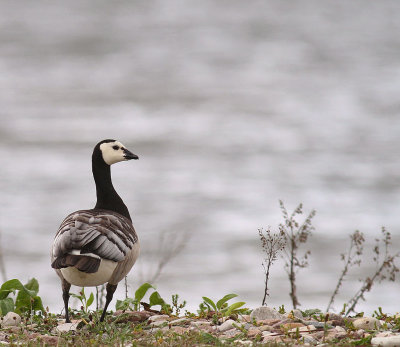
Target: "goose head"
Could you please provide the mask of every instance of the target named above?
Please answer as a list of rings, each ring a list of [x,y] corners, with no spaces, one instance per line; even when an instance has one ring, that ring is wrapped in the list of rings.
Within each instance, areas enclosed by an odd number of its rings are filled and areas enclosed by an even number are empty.
[[[107,165],[111,165],[118,162],[123,161],[134,159],[139,159],[139,157],[131,152],[120,142],[116,140],[111,139],[107,139],[100,142],[95,146],[94,152],[99,151],[103,160]]]

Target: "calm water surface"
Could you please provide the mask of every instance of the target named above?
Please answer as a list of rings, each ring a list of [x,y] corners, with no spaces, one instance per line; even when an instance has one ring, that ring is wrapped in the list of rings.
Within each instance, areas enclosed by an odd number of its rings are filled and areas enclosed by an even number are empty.
[[[316,208],[315,231],[309,247],[312,251],[309,268],[298,273],[298,292],[302,308],[325,308],[340,271],[339,254],[346,249],[348,234],[357,229],[363,231],[372,243],[384,224],[394,236],[394,249],[399,250],[400,210],[400,59],[400,3],[396,1],[313,1],[293,3],[289,1],[206,1],[186,3],[179,1],[96,1],[69,1],[65,3],[16,1],[8,0],[0,4],[0,150],[1,242],[8,275],[25,280],[33,276],[39,279],[44,302],[53,310],[61,310],[61,293],[58,280],[49,263],[49,246],[62,219],[73,210],[92,207],[95,202],[95,190],[91,175],[90,158],[93,146],[102,138],[117,138],[141,158],[138,162],[121,163],[113,167],[113,178],[118,191],[130,209],[142,246],[142,257],[128,278],[132,289],[154,273],[162,253],[185,239],[185,247],[166,268],[156,284],[163,297],[178,293],[195,309],[203,295],[215,298],[234,291],[253,308],[261,302],[263,291],[262,255],[256,230],[261,227],[276,227],[281,221],[278,200],[283,199],[290,210],[303,201],[306,212]],[[370,312],[379,305],[389,311],[397,311],[399,281],[376,286],[358,309]],[[282,261],[272,269],[270,306],[290,306],[289,287]],[[368,247],[364,266],[353,271],[337,301],[336,310],[359,288],[358,279],[374,271]],[[123,298],[122,285],[116,297]]]

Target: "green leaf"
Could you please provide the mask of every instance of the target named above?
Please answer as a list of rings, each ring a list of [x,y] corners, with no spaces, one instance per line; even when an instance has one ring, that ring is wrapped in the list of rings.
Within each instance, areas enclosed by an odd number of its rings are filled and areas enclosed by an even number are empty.
[[[150,306],[161,305],[161,306],[165,304],[164,298],[163,300],[160,295],[157,291],[156,291],[152,293],[149,299],[149,302]]]
[[[5,315],[9,312],[14,311],[14,302],[12,298],[6,298],[1,300],[0,301],[0,314],[4,316]]]
[[[30,290],[35,293],[35,297],[38,294],[39,290],[39,284],[37,280],[38,279],[32,278],[33,279],[29,280],[27,284],[25,284],[25,288],[29,290]]]
[[[42,303],[41,297],[37,296],[34,299],[34,301],[32,305],[32,309],[35,311],[40,311],[44,312],[45,310]]]
[[[229,316],[232,312],[245,304],[245,302],[237,302],[235,303],[234,303],[224,310],[224,314],[225,316]]]
[[[131,298],[127,298],[124,300],[117,300],[116,305],[116,310],[126,310],[132,308],[131,305],[134,306],[136,305],[136,303],[135,299]]]
[[[94,300],[94,297],[93,292],[92,292],[89,297],[86,304],[86,308],[90,307]]]
[[[215,310],[213,311],[218,311],[216,306],[214,302],[210,299],[207,297],[203,296],[202,299],[203,297],[204,302],[210,306]]]
[[[151,288],[156,289],[152,285],[146,282],[146,283],[143,284],[136,290],[135,295],[135,299],[139,302],[141,301],[146,294],[149,289]]]
[[[219,311],[222,308],[223,304],[230,300],[231,299],[238,296],[237,294],[228,294],[223,297],[223,298],[218,301],[216,305]]]

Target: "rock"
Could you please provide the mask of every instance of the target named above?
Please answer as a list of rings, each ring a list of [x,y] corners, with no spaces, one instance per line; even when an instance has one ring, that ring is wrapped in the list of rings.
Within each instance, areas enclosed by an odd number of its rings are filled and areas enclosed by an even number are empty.
[[[77,322],[75,323],[63,323],[59,325],[52,330],[52,333],[56,334],[61,333],[72,331],[74,331],[76,330],[79,323]]]
[[[376,337],[372,338],[371,343],[373,346],[392,347],[396,347],[400,346],[400,334],[396,334],[396,335],[387,336],[383,337]]]
[[[117,321],[119,323],[131,321],[129,322],[143,322],[147,320],[148,318],[152,316],[152,313],[147,311],[126,311],[118,310],[112,315],[120,317]]]
[[[264,325],[262,326],[260,326],[257,328],[261,331],[274,331],[274,328],[272,326]]]
[[[246,322],[251,323],[251,320],[250,315],[239,315],[238,320],[240,322]]]
[[[234,337],[239,334],[240,334],[240,331],[238,329],[234,328],[232,329],[230,329],[224,332],[223,337],[224,338],[230,338]]]
[[[1,320],[1,327],[6,327],[19,326],[19,325],[21,322],[21,318],[17,313],[13,312],[8,312]]]
[[[247,346],[253,346],[253,342],[249,340],[238,340],[234,342],[236,342],[236,343]]]
[[[372,330],[376,330],[380,328],[381,324],[379,320],[375,318],[371,317],[362,317],[364,318],[359,318],[354,321],[353,322],[354,327],[357,329]]]
[[[308,325],[312,325],[316,328],[329,328],[327,329],[333,328],[333,326],[324,322],[312,321],[305,321],[304,324]]]
[[[250,328],[247,333],[247,336],[251,338],[257,336],[257,335],[261,335],[262,331],[258,328],[253,327],[255,328]]]
[[[266,319],[264,320],[256,320],[257,324],[262,325],[266,325],[273,326],[279,324],[277,323],[282,324],[288,322],[290,322],[290,320],[285,320],[287,321],[282,322],[282,320],[278,319]]]
[[[173,326],[170,330],[176,333],[181,335],[188,331],[190,329],[180,326]]]
[[[169,322],[169,324],[173,326],[174,325],[179,325],[179,324],[187,322],[189,320],[186,318],[180,318]]]
[[[190,324],[191,326],[199,328],[202,327],[206,326],[210,326],[211,324],[211,322],[209,321],[201,320],[197,320],[195,321],[191,321]]]
[[[289,330],[293,329],[296,330],[296,328],[304,327],[304,324],[300,323],[284,323],[286,324],[282,324],[281,327],[284,330]]]
[[[222,324],[223,325],[218,326],[218,330],[221,332],[223,332],[231,329],[234,328],[233,324],[236,323],[234,320],[230,319],[226,321]]]
[[[344,317],[343,319],[342,315],[334,313],[328,313],[328,320],[331,321],[340,322],[332,325],[344,325]]]
[[[170,317],[167,315],[154,315],[150,317],[149,317],[148,321],[151,322],[161,321],[165,321]]]
[[[304,341],[304,343],[307,343],[311,345],[317,345],[319,341],[312,336],[310,335],[303,335],[302,338]]]
[[[309,326],[305,326],[293,328],[287,332],[292,333],[296,333],[297,331],[302,332],[312,332],[316,330],[316,328],[312,325],[307,325]]]
[[[155,327],[160,327],[167,324],[168,323],[167,320],[158,320],[153,322],[152,323],[151,321],[150,326]]]
[[[274,309],[265,306],[261,306],[252,311],[250,317],[253,322],[254,319],[258,321],[260,320],[271,319],[278,319],[282,320],[285,319],[285,316],[281,314],[277,311]]]
[[[303,319],[303,315],[301,311],[299,309],[296,309],[292,310],[292,312],[294,317],[299,319]]]

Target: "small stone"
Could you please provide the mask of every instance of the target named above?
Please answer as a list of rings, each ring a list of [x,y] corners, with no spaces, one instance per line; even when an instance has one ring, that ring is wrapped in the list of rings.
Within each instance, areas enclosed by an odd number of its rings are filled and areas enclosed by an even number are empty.
[[[230,319],[226,321],[222,324],[223,325],[218,326],[218,330],[221,332],[223,332],[231,329],[234,328],[233,324],[236,323],[234,320]]]
[[[400,334],[397,334],[395,335],[383,337],[376,337],[372,338],[371,343],[373,346],[390,347],[396,347],[400,346]]]
[[[255,319],[256,320],[274,319],[278,319],[282,320],[285,319],[285,316],[281,314],[277,311],[274,309],[265,306],[261,306],[252,311],[251,315],[250,316],[251,320]]]
[[[256,335],[261,335],[262,331],[258,328],[257,328],[253,327],[255,328],[250,328],[247,333],[247,336],[252,338],[253,337],[258,336]]]
[[[284,323],[289,322],[289,320],[282,322],[282,320],[278,319],[266,319],[264,320],[257,320],[256,323],[260,325],[266,325],[273,326],[279,323],[279,324],[283,324]]]
[[[274,331],[274,328],[272,326],[264,325],[257,328],[260,330],[263,331]]]
[[[239,334],[240,334],[240,331],[238,329],[234,328],[232,329],[230,329],[224,332],[224,334],[223,334],[225,338],[230,338],[234,337]]]
[[[316,330],[316,329],[313,325],[309,325],[307,326],[297,327],[292,329],[287,332],[292,333],[296,333],[297,331],[300,332],[312,332]]]
[[[210,321],[200,320],[195,320],[197,321],[192,321],[191,320],[190,325],[198,328],[201,327],[206,326],[210,326],[211,324],[211,322]]]
[[[169,322],[170,325],[179,325],[179,324],[187,322],[189,320],[186,318],[180,318]]]
[[[63,323],[59,325],[52,330],[52,333],[56,334],[58,333],[62,333],[71,331],[75,331],[76,330],[79,323],[77,322],[73,323]]]
[[[149,324],[153,327],[160,327],[167,324],[167,320],[158,320],[153,322],[152,322]]]
[[[312,325],[316,328],[320,328],[321,330],[321,328],[325,329],[326,328],[330,329],[334,327],[333,326],[328,324],[324,322],[312,321],[305,321],[304,324],[308,325]]]
[[[300,323],[285,323],[287,324],[282,324],[281,327],[282,329],[287,330],[295,329],[297,328],[304,327],[304,324]]]
[[[236,342],[236,343],[246,346],[253,346],[253,342],[249,340],[238,340],[234,342]]]
[[[149,317],[148,321],[150,322],[163,321],[168,320],[166,319],[170,317],[167,315],[154,315],[150,317]]]
[[[303,315],[301,311],[298,309],[294,309],[293,311],[292,309],[293,316],[299,319],[303,319]]]
[[[251,323],[251,320],[250,315],[239,315],[238,320],[240,322],[246,322]]]
[[[173,326],[170,330],[176,333],[181,335],[188,331],[190,329],[180,326]]]
[[[318,340],[316,339],[312,336],[307,334],[308,335],[303,335],[302,338],[305,344],[306,343],[311,345],[315,345],[318,344]]]
[[[364,318],[359,318],[354,321],[353,322],[354,327],[357,329],[372,330],[376,330],[380,328],[381,324],[379,320],[373,317],[362,317]]]
[[[6,327],[19,326],[19,325],[21,322],[21,318],[17,313],[13,312],[9,312],[2,318],[1,325],[2,327]]]

